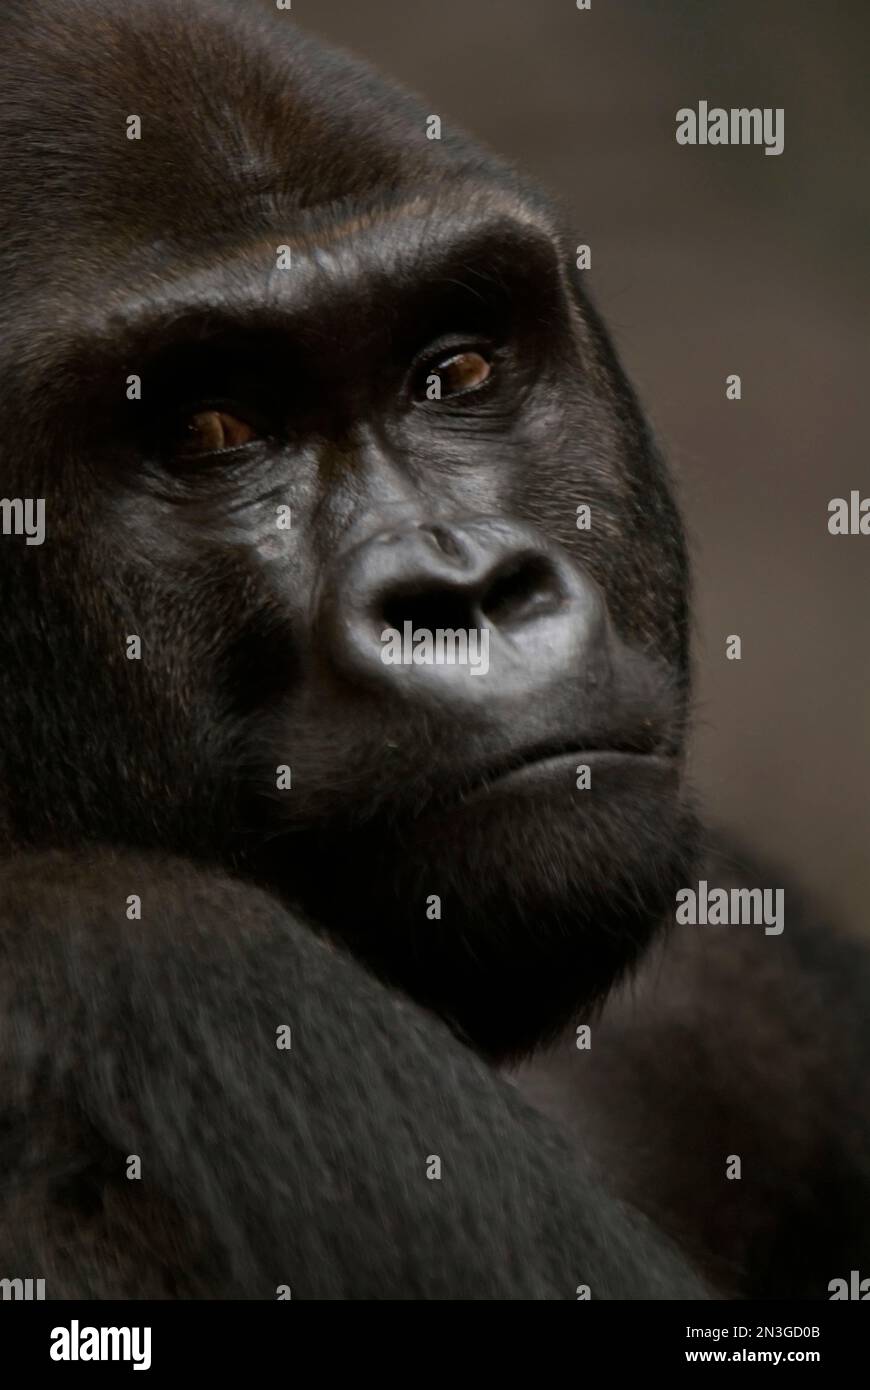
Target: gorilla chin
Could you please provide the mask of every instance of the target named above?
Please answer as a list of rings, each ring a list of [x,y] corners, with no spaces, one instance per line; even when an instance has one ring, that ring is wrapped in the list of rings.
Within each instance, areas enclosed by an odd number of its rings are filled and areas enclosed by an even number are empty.
[[[393,805],[341,834],[304,832],[272,840],[266,874],[273,888],[292,882],[291,901],[383,978],[446,1018],[458,1036],[495,1061],[513,1060],[554,1039],[568,1023],[582,1021],[635,962],[672,912],[675,892],[689,880],[697,835],[696,818],[681,789],[679,758],[598,750],[538,758],[413,812]],[[588,765],[596,794],[577,788],[578,767]]]

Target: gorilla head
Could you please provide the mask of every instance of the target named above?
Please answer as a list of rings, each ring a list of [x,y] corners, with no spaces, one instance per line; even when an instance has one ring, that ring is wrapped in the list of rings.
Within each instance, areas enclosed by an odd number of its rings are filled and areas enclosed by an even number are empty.
[[[7,842],[31,846],[112,843],[169,849],[259,879],[493,1055],[525,1049],[600,995],[645,943],[685,876],[693,829],[680,786],[687,693],[687,576],[683,540],[661,462],[575,268],[576,237],[513,171],[450,130],[435,140],[426,108],[300,34],[274,5],[198,0],[8,0],[0,27],[0,162],[3,188],[2,491],[9,498],[45,498],[45,545],[3,537],[3,774]],[[488,657],[479,663],[388,664],[384,633],[472,634]]]

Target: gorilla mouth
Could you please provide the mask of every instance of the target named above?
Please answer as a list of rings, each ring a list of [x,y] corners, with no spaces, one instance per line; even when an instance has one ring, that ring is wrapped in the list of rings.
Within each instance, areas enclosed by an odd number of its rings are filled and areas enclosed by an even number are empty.
[[[537,745],[518,751],[508,758],[474,774],[465,787],[461,800],[465,803],[491,795],[526,790],[554,789],[579,790],[575,780],[581,767],[588,767],[591,776],[597,773],[609,776],[623,771],[644,776],[649,773],[659,780],[675,777],[678,764],[677,759],[657,750],[660,745],[652,740],[643,741],[639,738],[633,741],[615,742],[600,745],[566,743]]]

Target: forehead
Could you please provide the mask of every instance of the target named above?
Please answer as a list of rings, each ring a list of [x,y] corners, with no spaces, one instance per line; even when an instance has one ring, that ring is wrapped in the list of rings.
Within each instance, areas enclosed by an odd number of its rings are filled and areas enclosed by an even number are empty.
[[[284,313],[291,295],[302,308],[310,287],[327,281],[355,287],[358,266],[376,276],[419,267],[450,278],[449,253],[473,245],[475,229],[496,227],[489,254],[533,267],[543,241],[556,245],[555,218],[547,202],[507,166],[444,124],[442,140],[427,140],[428,109],[354,59],[318,44],[267,0],[66,0],[3,0],[0,28],[0,280],[10,326],[1,359],[38,361],[46,371],[57,358],[80,353],[80,340],[118,342],[130,321],[160,324],[214,302],[243,316],[253,285]],[[277,247],[287,244],[294,258],[294,276],[274,276]],[[141,121],[141,139],[126,138],[131,115]]]
[[[287,14],[252,0],[172,0],[71,0],[60,7],[45,0],[5,1],[12,6],[0,21],[0,163],[4,187],[15,190],[7,217],[22,213],[27,195],[40,197],[44,230],[51,232],[74,207],[76,224],[131,225],[144,231],[155,212],[201,231],[218,231],[265,201],[301,211],[344,200],[363,205],[379,195],[395,201],[426,181],[483,162],[470,145],[448,134],[443,142],[426,139],[426,109],[353,59],[322,46],[297,29]],[[141,120],[141,139],[126,138],[131,115]]]
[[[374,267],[382,251],[402,261],[440,250],[448,235],[462,238],[477,219],[552,233],[550,211],[508,168],[449,129],[440,142],[426,139],[427,109],[352,58],[324,47],[301,32],[284,11],[251,0],[70,0],[6,0],[0,24],[0,256],[5,297],[25,301],[32,335],[43,307],[47,333],[80,321],[83,310],[114,314],[125,300],[161,301],[183,279],[190,294],[201,272],[220,279],[227,294],[250,272],[261,278],[282,243],[290,246],[302,266],[313,257],[348,266],[365,248]],[[141,139],[126,138],[131,115],[141,121]]]

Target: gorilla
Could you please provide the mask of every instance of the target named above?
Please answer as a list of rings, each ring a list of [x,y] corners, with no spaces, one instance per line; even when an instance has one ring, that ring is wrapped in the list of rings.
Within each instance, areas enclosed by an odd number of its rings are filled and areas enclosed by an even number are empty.
[[[667,472],[575,265],[574,235],[557,209],[512,168],[449,127],[431,140],[426,106],[306,36],[269,0],[6,0],[0,26],[3,498],[0,804],[0,1115],[5,1177],[0,1204],[0,1277],[44,1277],[48,1298],[689,1298],[826,1293],[827,1280],[870,1256],[863,1004],[870,988],[867,953],[790,915],[785,935],[673,928],[675,893],[698,879],[754,883],[699,825],[683,771],[690,710],[688,561]],[[384,660],[386,632],[485,636],[486,663]],[[27,506],[44,507],[45,537],[21,534]],[[574,1046],[576,1026],[593,1022],[591,1051]],[[733,1154],[744,1162],[741,1182],[725,1180]]]

